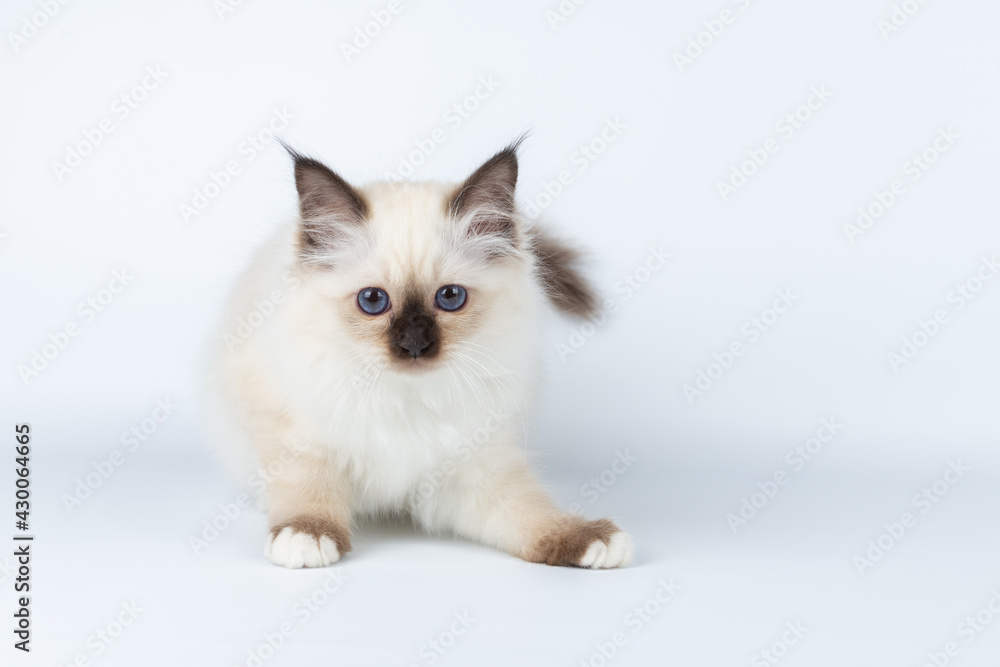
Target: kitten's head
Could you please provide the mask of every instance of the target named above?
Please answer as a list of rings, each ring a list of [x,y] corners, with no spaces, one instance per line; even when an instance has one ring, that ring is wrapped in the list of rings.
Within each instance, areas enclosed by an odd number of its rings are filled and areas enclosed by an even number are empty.
[[[576,256],[561,246],[562,267],[546,261],[561,252],[538,252],[544,246],[535,232],[527,232],[515,204],[518,142],[496,153],[461,184],[382,182],[355,188],[321,162],[292,151],[301,217],[298,233],[298,263],[317,299],[316,327],[336,336],[338,343],[353,343],[353,351],[365,361],[378,362],[402,372],[433,368],[457,356],[482,365],[485,358],[502,359],[505,345],[523,345],[524,324],[533,322],[539,297],[556,296],[552,286],[561,280],[568,289],[577,288],[576,304],[583,312],[593,305],[589,290],[571,265]]]

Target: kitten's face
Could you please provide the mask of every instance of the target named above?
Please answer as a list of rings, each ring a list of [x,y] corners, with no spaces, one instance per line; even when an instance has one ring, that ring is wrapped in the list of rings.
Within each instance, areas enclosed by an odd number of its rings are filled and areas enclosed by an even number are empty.
[[[473,343],[484,326],[494,325],[517,298],[512,292],[524,267],[513,254],[501,261],[483,256],[480,244],[466,238],[461,224],[448,213],[448,203],[456,190],[429,184],[381,184],[361,190],[369,209],[364,225],[368,239],[353,258],[344,257],[331,271],[338,286],[338,313],[357,346],[365,350],[368,357],[380,358],[399,371],[432,368]]]
[[[338,321],[327,323],[342,344],[348,342],[362,363],[377,364],[405,373],[435,368],[459,357],[473,364],[490,353],[489,333],[518,311],[519,303],[533,287],[512,200],[516,162],[493,159],[459,187],[429,183],[380,183],[355,190],[319,164],[297,160],[296,173],[304,221],[300,243],[304,268],[311,269],[321,302],[334,306],[327,313]]]

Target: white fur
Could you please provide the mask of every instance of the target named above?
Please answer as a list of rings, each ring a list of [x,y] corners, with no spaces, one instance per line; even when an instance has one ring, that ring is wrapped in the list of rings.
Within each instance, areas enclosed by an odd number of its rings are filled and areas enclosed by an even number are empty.
[[[443,184],[376,184],[363,190],[370,207],[369,219],[328,255],[333,270],[302,270],[296,247],[298,220],[282,228],[262,247],[240,279],[226,308],[216,343],[207,401],[210,429],[221,459],[242,483],[262,491],[259,453],[290,446],[289,467],[317,460],[315,483],[348,488],[351,516],[406,510],[428,530],[455,532],[521,555],[528,552],[535,534],[561,515],[537,488],[523,455],[526,420],[541,363],[538,325],[546,298],[536,279],[534,257],[522,247],[500,262],[485,261],[498,239],[470,239],[462,225],[447,216],[442,205],[451,189]],[[361,335],[343,309],[354,307],[355,294],[362,288],[379,285],[397,300],[413,283],[432,287],[460,283],[485,305],[469,335],[443,349],[438,366],[417,372],[397,368],[382,342]],[[315,539],[285,528],[265,545],[268,560],[289,567],[329,565],[341,556],[329,538]],[[633,548],[627,535],[617,532],[608,544],[596,542],[578,565],[586,567],[615,567],[629,563]],[[257,304],[276,292],[282,302],[268,317],[253,317]],[[294,512],[269,497],[272,516]],[[245,339],[238,338],[240,322],[257,325]]]
[[[255,384],[276,398],[291,415],[305,447],[333,447],[351,472],[356,488],[353,507],[362,514],[413,506],[410,497],[423,474],[436,468],[496,412],[510,417],[480,450],[484,465],[491,465],[502,450],[522,447],[526,404],[533,394],[539,362],[537,323],[545,298],[533,282],[532,265],[526,257],[515,269],[485,269],[477,257],[461,255],[448,246],[447,218],[436,211],[443,191],[429,184],[395,190],[375,211],[369,224],[377,256],[339,257],[349,262],[326,274],[295,277],[295,223],[283,227],[260,249],[238,282],[224,316],[214,357],[215,365],[209,393],[210,426],[221,458],[244,484],[258,467],[245,425],[247,383]],[[359,343],[331,309],[330,301],[350,299],[364,286],[405,286],[409,266],[427,276],[431,283],[490,288],[491,309],[475,336],[460,351],[467,359],[451,359],[440,368],[424,373],[398,373],[389,368],[383,349]],[[254,304],[278,289],[286,298],[269,318],[230,351],[223,340],[254,312]],[[438,234],[423,228],[430,220]]]
[[[593,542],[579,562],[579,566],[592,569],[602,569],[624,567],[630,566],[634,553],[634,546],[631,537],[622,531],[614,533],[607,544],[599,540]]]
[[[317,539],[302,533],[295,533],[291,527],[286,527],[275,536],[269,535],[265,544],[265,556],[270,562],[293,569],[305,567],[325,567],[338,561],[341,555],[333,541],[324,535]]]

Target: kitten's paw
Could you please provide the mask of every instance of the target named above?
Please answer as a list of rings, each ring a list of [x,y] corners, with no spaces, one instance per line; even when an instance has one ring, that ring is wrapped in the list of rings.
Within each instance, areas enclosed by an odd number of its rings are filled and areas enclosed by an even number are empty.
[[[634,545],[632,539],[627,533],[616,529],[606,543],[600,539],[594,540],[577,564],[577,566],[594,569],[600,569],[626,567],[631,564],[634,553]]]
[[[625,567],[631,564],[634,553],[634,546],[631,537],[607,519],[592,521],[575,519],[560,527],[554,534],[541,539],[531,560],[557,566],[573,566],[594,569],[601,569]]]
[[[267,538],[264,552],[267,559],[274,564],[290,568],[315,567],[325,567],[338,561],[350,548],[349,532],[344,527],[336,523],[320,519],[304,518],[297,518],[272,527]]]

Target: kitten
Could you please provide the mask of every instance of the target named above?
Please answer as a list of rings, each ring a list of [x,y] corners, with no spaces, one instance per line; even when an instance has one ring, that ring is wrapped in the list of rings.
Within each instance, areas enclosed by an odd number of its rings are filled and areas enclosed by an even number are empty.
[[[380,182],[355,188],[324,164],[291,150],[301,217],[265,243],[239,281],[227,307],[207,397],[213,434],[225,462],[262,491],[270,523],[264,554],[271,562],[290,568],[328,566],[349,551],[353,518],[383,513],[406,513],[425,530],[457,535],[496,547],[527,561],[590,568],[626,567],[634,554],[631,538],[607,519],[590,521],[556,508],[530,470],[523,447],[526,421],[541,364],[541,310],[549,305],[580,317],[594,309],[594,294],[576,269],[577,252],[525,225],[513,198],[518,170],[517,141],[487,160],[462,184]]]

